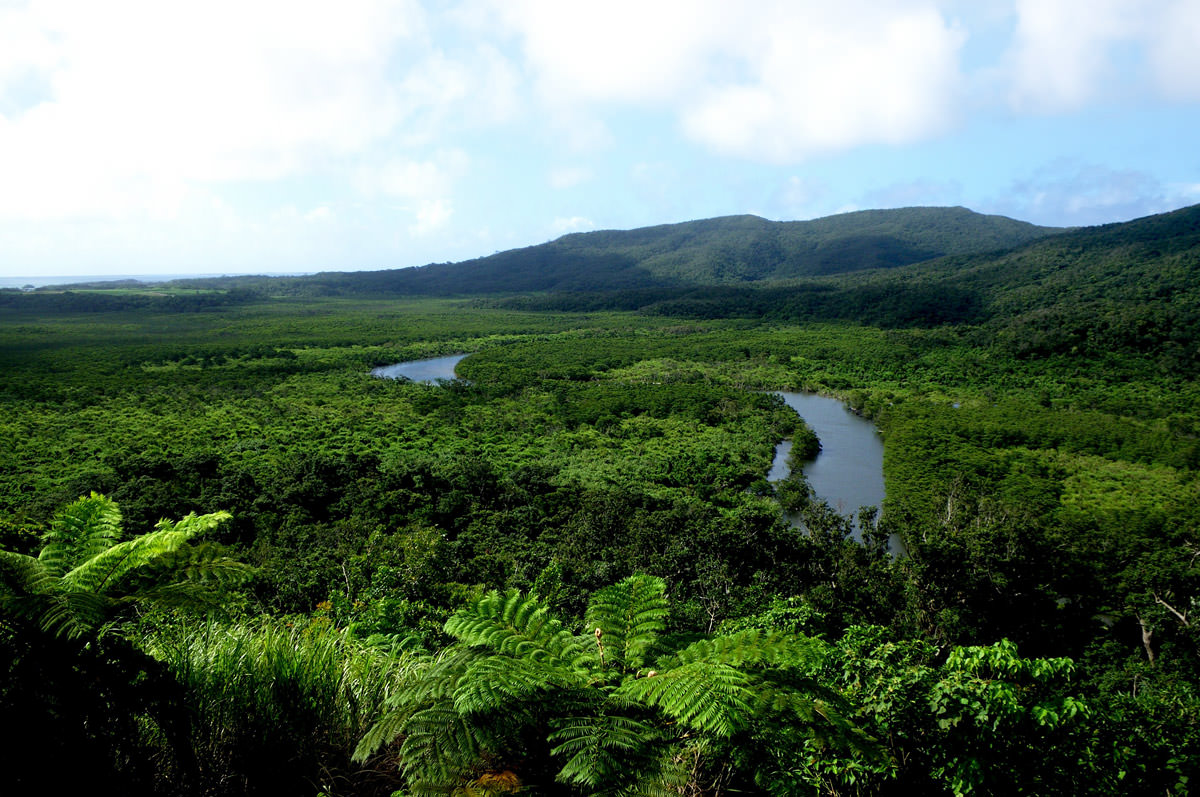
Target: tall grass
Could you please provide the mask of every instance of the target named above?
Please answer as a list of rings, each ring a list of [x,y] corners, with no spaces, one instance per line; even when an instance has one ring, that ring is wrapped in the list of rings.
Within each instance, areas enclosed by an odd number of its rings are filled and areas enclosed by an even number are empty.
[[[184,688],[193,714],[190,741],[194,765],[165,773],[172,792],[213,795],[282,794],[389,794],[400,786],[394,761],[378,760],[363,765],[353,764],[349,758],[360,738],[383,711],[388,693],[402,685],[412,665],[408,654],[393,655],[348,639],[345,633],[320,622],[291,627],[270,620],[231,625],[214,622],[199,626],[181,626],[160,630],[143,642],[147,650],[170,668]]]

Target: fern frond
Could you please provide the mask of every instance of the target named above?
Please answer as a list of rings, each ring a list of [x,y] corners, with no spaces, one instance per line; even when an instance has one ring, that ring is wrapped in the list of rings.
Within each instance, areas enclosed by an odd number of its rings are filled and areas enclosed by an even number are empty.
[[[198,545],[186,545],[156,557],[142,566],[126,572],[119,578],[109,582],[108,589],[112,592],[132,594],[149,593],[159,586],[171,582],[178,582],[190,590],[206,593],[215,599],[218,591],[242,583],[253,575],[254,571],[251,567],[228,557],[215,546],[203,543]]]
[[[111,616],[111,603],[102,596],[93,593],[56,590],[48,593],[18,597],[15,602],[24,607],[18,610],[37,620],[42,630],[52,635],[70,638],[78,638],[86,635],[101,627]]]
[[[772,667],[813,669],[823,658],[823,643],[808,637],[772,631],[750,629],[736,633],[697,641],[675,654],[673,659],[681,665],[702,662],[727,665],[740,668]]]
[[[531,659],[519,659],[501,655],[494,655],[478,660],[469,666],[456,686],[453,697],[455,708],[461,714],[482,713],[516,709],[522,702],[532,700],[536,695],[558,689],[586,686],[586,680],[569,669],[556,667]]]
[[[113,584],[120,581],[130,573],[176,551],[195,536],[210,530],[231,517],[228,512],[219,512],[200,516],[190,514],[176,523],[165,520],[159,521],[155,531],[113,546],[79,564],[62,577],[65,585],[74,589],[104,592]]]
[[[603,646],[606,662],[615,666],[635,670],[643,666],[645,657],[665,627],[669,608],[663,579],[644,575],[635,575],[596,592],[592,597],[586,613],[586,622],[589,630],[600,630],[599,642]]]
[[[403,727],[404,740],[400,750],[401,768],[415,789],[450,788],[464,780],[480,759],[482,749],[477,728],[471,721],[461,716],[449,704],[438,704],[413,715]]]
[[[747,675],[728,665],[701,661],[684,665],[663,673],[629,680],[616,690],[616,694],[654,707],[688,727],[722,737],[728,737],[746,725],[754,702],[754,693],[750,686],[751,680]]]
[[[579,669],[587,651],[577,638],[564,628],[535,597],[521,595],[518,591],[511,590],[502,595],[495,590],[451,616],[444,625],[447,632],[467,645],[483,647],[518,658],[553,662],[557,665]]]
[[[452,703],[454,691],[468,666],[486,654],[459,646],[451,646],[435,656],[421,656],[414,660],[405,679],[396,685],[385,703],[391,709],[406,711],[410,714],[438,702]]]
[[[120,538],[122,517],[117,504],[105,496],[93,492],[88,496],[79,498],[59,511],[52,520],[49,529],[43,537],[43,547],[38,558],[52,574],[61,576],[74,567],[110,548]]]
[[[600,713],[584,716],[569,716],[553,721],[549,741],[556,745],[551,751],[554,756],[570,756],[556,777],[559,782],[594,787],[621,781],[628,777],[635,765],[646,757],[648,746],[662,737],[652,726],[621,714]]]
[[[387,708],[382,717],[371,727],[358,744],[353,755],[354,761],[364,761],[384,746],[389,744],[403,732],[405,725],[413,715],[434,705],[453,706],[453,693],[469,665],[481,658],[477,652],[459,647],[451,647],[435,657],[422,657],[416,660],[405,678],[387,700]]]
[[[38,558],[8,551],[0,550],[0,595],[25,595],[49,592],[59,584],[59,580],[47,566]]]
[[[651,758],[626,780],[626,786],[618,791],[619,797],[678,797],[682,794],[687,794],[692,772],[692,766],[696,754],[691,745],[682,749],[673,746],[666,748]]]
[[[789,725],[803,727],[820,746],[832,746],[855,752],[870,760],[886,759],[886,750],[877,740],[858,726],[850,716],[852,707],[840,693],[810,678],[789,679],[784,683],[776,683],[768,678],[761,683],[757,691],[759,704],[755,714],[773,714]]]
[[[41,559],[0,550],[0,608],[6,621],[30,627],[37,627],[48,633],[69,637],[78,637],[88,630],[99,626],[109,617],[110,604],[104,597],[90,593],[77,593],[64,589],[63,580],[52,574]]]

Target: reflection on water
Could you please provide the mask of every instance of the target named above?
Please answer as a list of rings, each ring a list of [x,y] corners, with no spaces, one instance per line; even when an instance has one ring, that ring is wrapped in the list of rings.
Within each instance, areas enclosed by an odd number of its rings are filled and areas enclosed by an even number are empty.
[[[468,355],[458,354],[449,356],[403,362],[392,365],[379,367],[372,370],[371,374],[378,377],[389,378],[406,378],[412,381],[433,384],[440,380],[451,380],[456,378],[455,369],[458,363]]]
[[[824,500],[841,515],[852,515],[864,506],[882,507],[885,494],[883,475],[883,444],[874,424],[852,412],[839,400],[810,393],[778,392],[787,405],[796,411],[816,434],[821,444],[821,453],[803,467],[803,473],[816,496]],[[775,482],[788,475],[787,458],[792,443],[789,439],[778,444],[768,479]],[[903,551],[902,543],[894,536],[889,542],[892,551]],[[855,521],[854,538],[859,539],[859,528]]]

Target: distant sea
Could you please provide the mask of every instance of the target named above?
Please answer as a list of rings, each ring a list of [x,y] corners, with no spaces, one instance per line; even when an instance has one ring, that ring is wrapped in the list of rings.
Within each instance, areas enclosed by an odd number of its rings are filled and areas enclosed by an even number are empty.
[[[38,276],[16,277],[0,277],[0,288],[21,288],[28,285],[35,287],[94,282],[126,280],[137,280],[143,282],[163,282],[180,279],[215,278],[241,275],[222,273],[208,273],[196,274],[109,275]],[[253,276],[281,277],[302,276],[315,272],[289,272],[287,273],[265,273]]]

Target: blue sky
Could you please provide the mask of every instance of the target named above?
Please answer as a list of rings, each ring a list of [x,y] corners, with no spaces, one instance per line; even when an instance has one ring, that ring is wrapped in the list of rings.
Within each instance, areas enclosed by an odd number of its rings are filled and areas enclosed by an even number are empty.
[[[1200,2],[1193,0],[650,0],[585,3],[568,0],[340,0],[336,3],[301,0],[0,0],[0,277],[105,274],[253,273],[392,268],[469,258],[590,229],[627,228],[739,213],[790,221],[879,206],[959,205],[1049,225],[1085,225],[1124,220],[1200,202]]]

